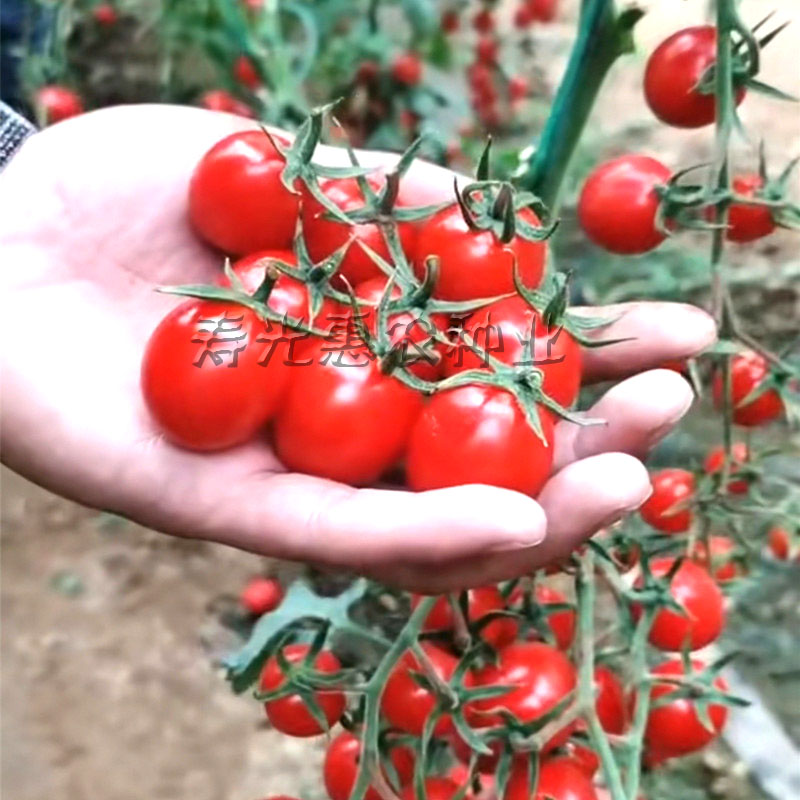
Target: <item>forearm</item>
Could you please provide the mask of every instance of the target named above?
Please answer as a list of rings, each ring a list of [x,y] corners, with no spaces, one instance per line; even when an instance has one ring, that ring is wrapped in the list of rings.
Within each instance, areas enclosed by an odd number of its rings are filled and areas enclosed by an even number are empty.
[[[2,170],[27,137],[35,131],[35,126],[0,101],[0,170]]]

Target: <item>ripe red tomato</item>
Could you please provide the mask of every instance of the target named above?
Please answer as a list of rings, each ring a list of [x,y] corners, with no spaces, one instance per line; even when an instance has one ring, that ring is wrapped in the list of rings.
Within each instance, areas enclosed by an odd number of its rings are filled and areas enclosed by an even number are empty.
[[[350,731],[343,731],[331,742],[326,752],[323,769],[324,784],[330,800],[349,800],[353,788],[357,778],[361,749],[361,740]],[[406,785],[413,779],[414,761],[414,754],[407,746],[395,746],[390,751],[389,756],[401,788]],[[365,800],[381,800],[381,795],[371,786],[365,794]],[[389,781],[388,775],[383,776]]]
[[[691,554],[694,561],[712,573],[718,583],[725,583],[735,579],[743,573],[742,567],[732,559],[736,547],[734,542],[727,536],[710,536],[708,546],[702,541],[698,541]]]
[[[468,621],[472,623],[476,622],[489,613],[506,610],[506,602],[496,585],[490,585],[468,590]],[[499,617],[484,625],[480,630],[481,639],[497,649],[514,641],[519,629],[517,621],[511,617]],[[443,595],[437,601],[424,623],[423,631],[451,631],[454,626],[454,613],[448,597]],[[412,608],[416,608],[422,599],[422,595],[413,595],[412,600]]]
[[[779,560],[786,560],[790,557],[791,543],[791,537],[789,533],[785,528],[778,526],[773,526],[768,533],[768,546],[770,551],[775,558]]]
[[[724,597],[717,584],[707,570],[691,561],[684,561],[670,583],[670,594],[685,610],[686,616],[667,609],[660,609],[655,616],[648,640],[657,648],[667,651],[681,651],[685,645],[692,651],[704,647],[717,639],[724,628],[725,620]],[[655,577],[664,577],[675,561],[671,558],[658,558],[649,565]],[[640,606],[633,606],[634,615],[638,617],[641,612]]]
[[[600,759],[596,752],[590,747],[584,744],[574,741],[570,741],[564,746],[565,754],[565,758],[568,758],[591,779],[596,774],[601,764]]]
[[[421,736],[426,721],[436,706],[436,699],[434,695],[415,681],[412,672],[421,673],[421,667],[413,653],[408,650],[394,668],[385,685],[381,700],[381,709],[382,713],[391,726],[416,736]],[[458,662],[456,658],[440,648],[428,642],[422,642],[422,647],[437,673],[445,682],[451,679]],[[435,735],[444,735],[452,730],[453,724],[449,715],[443,715],[437,720],[434,730]]]
[[[92,15],[96,23],[104,27],[110,27],[116,24],[118,20],[118,15],[116,9],[109,3],[102,3],[94,7]]]
[[[683,506],[690,502],[695,492],[695,479],[691,472],[681,469],[664,469],[651,476],[652,493],[640,509],[641,516],[649,524],[658,530],[667,533],[679,533],[687,531],[692,524],[693,513],[690,507],[675,509],[679,504]]]
[[[648,61],[644,78],[644,91],[647,102],[654,114],[662,121],[675,127],[694,128],[713,123],[716,115],[714,94],[704,94],[697,90],[697,86],[707,69],[716,61],[716,29],[712,26],[697,26],[680,30],[662,42],[651,55]],[[735,97],[737,105],[744,99],[745,91],[744,86],[736,88]]]
[[[628,708],[627,701],[623,687],[617,675],[610,669],[602,665],[595,667],[594,678],[596,690],[595,703],[598,717],[604,730],[611,734],[624,734],[628,724]]]
[[[36,93],[34,103],[46,124],[53,124],[83,113],[84,108],[82,99],[77,93],[66,87],[57,85],[49,85],[41,87]]]
[[[519,29],[525,29],[529,27],[534,20],[534,16],[532,8],[526,2],[522,2],[516,9],[514,17],[514,25]]]
[[[444,336],[449,328],[449,314],[431,314],[428,320],[423,319],[420,313],[415,311],[404,311],[390,315],[387,320],[387,327],[390,341],[395,346],[400,346],[406,358],[419,360],[407,365],[410,372],[423,379],[432,381],[438,379],[442,374],[445,345],[432,339],[434,332]],[[370,279],[358,285],[355,292],[357,297],[375,306],[362,306],[361,317],[366,327],[375,335],[377,331],[377,305],[385,290],[386,276]],[[399,298],[403,292],[395,285],[392,290],[392,298]]]
[[[608,161],[596,168],[585,182],[578,203],[578,217],[583,230],[594,243],[611,252],[622,254],[635,254],[647,252],[660,244],[666,236],[655,225],[660,200],[655,187],[668,183],[671,174],[669,169],[660,162],[648,156],[629,154]]]
[[[267,717],[275,729],[288,735],[299,737],[309,737],[322,733],[323,729],[312,715],[299,695],[290,695],[283,698],[269,701],[264,704]],[[333,726],[343,714],[347,703],[343,693],[331,690],[314,692],[314,698],[324,715],[329,727]],[[284,683],[285,677],[277,659],[273,656],[266,661],[259,680],[259,689],[263,692],[278,690]],[[318,653],[313,662],[314,668],[321,673],[334,673],[341,669],[341,665],[337,657],[330,651],[323,650]],[[300,663],[309,652],[309,646],[304,644],[293,644],[282,649],[285,657],[290,664]]]
[[[497,713],[502,710],[509,712],[522,724],[533,722],[549,712],[569,695],[576,686],[577,678],[575,667],[563,652],[546,644],[538,642],[524,642],[509,645],[498,652],[498,664],[489,664],[476,671],[473,676],[475,686],[497,685],[514,687],[504,694],[496,697],[473,701],[465,710],[469,723],[476,727],[486,727],[501,723],[502,717]],[[569,725],[555,735],[544,745],[547,751],[566,743],[573,727]]]
[[[259,88],[262,84],[261,78],[253,63],[249,57],[243,54],[236,59],[233,70],[234,78],[242,85],[253,91]]]
[[[464,322],[464,330],[477,345],[491,356],[508,365],[529,365],[525,360],[525,346],[532,341],[532,365],[543,372],[543,389],[547,395],[565,407],[570,406],[577,397],[580,387],[582,360],[580,346],[565,328],[559,327],[548,328],[539,313],[518,294],[492,303],[472,313]],[[444,367],[446,376],[469,369],[482,369],[486,361],[462,341],[457,343],[447,352]]]
[[[489,65],[495,64],[497,60],[499,44],[496,38],[492,36],[482,36],[478,41],[475,49],[476,59],[480,62]]]
[[[708,707],[708,715],[713,727],[713,731],[706,729],[699,717],[693,700],[689,698],[681,698],[650,710],[645,733],[645,741],[648,752],[661,759],[684,755],[701,749],[711,742],[721,731],[727,719],[728,712],[725,706],[711,703]],[[652,670],[652,675],[670,677],[681,677],[685,674],[682,660],[676,659],[661,664]],[[651,702],[676,690],[675,685],[656,683],[651,690]],[[723,691],[727,690],[727,685],[723,678],[717,678],[714,682],[714,686]],[[703,664],[695,659],[692,663],[694,670],[700,670]]]
[[[729,208],[726,238],[730,241],[742,243],[750,242],[764,237],[773,232],[776,226],[769,207],[761,205],[752,205],[741,203],[732,203]],[[763,182],[759,174],[746,174],[733,177],[733,189],[736,194],[746,197],[755,197],[759,189],[763,188]]]
[[[459,786],[452,780],[448,778],[436,777],[429,777],[425,779],[425,795],[428,800],[451,800],[459,791]],[[405,787],[400,796],[401,800],[417,800],[417,796],[413,784]]]
[[[408,486],[416,491],[468,484],[481,483],[515,490],[534,496],[539,492],[549,475],[553,456],[553,424],[549,413],[543,409],[540,416],[546,443],[530,428],[515,398],[509,392],[489,386],[476,384],[438,392],[424,409],[411,430],[406,463],[406,477]]]
[[[557,13],[558,0],[527,0],[527,4],[532,16],[533,20],[546,23],[552,22],[555,18]]]
[[[273,610],[279,606],[282,601],[284,593],[279,581],[273,578],[255,577],[248,582],[241,591],[239,599],[240,604],[250,615],[260,616]]]
[[[530,88],[528,80],[523,75],[514,75],[509,79],[508,88],[510,101],[514,102],[519,101],[525,98],[528,94]]]
[[[441,16],[440,23],[441,30],[445,33],[453,33],[459,29],[460,25],[459,11],[454,8],[444,9]]]
[[[718,446],[709,451],[704,461],[704,470],[708,475],[722,472],[726,459],[726,454],[724,446]],[[749,449],[746,443],[739,441],[732,444],[732,461],[729,474],[733,475],[737,473],[740,465],[746,464],[750,457]],[[749,485],[748,480],[730,480],[727,487],[729,492],[733,494],[743,494],[748,491]]]
[[[516,234],[508,244],[501,242],[491,230],[472,231],[468,226],[458,205],[454,205],[440,211],[422,225],[417,243],[415,262],[415,271],[420,278],[425,274],[425,259],[432,255],[439,258],[439,270],[435,296],[445,300],[460,301],[497,296],[515,291],[513,280],[513,265],[516,258],[523,283],[530,288],[536,288],[541,281],[544,270],[546,251],[546,243],[529,241]],[[539,219],[531,209],[523,209],[518,215],[530,225],[539,226]]]
[[[189,300],[172,310],[159,324],[148,341],[143,358],[141,374],[141,387],[148,410],[169,439],[183,447],[198,450],[217,450],[243,443],[255,435],[274,413],[283,394],[288,377],[287,368],[282,359],[274,356],[273,335],[268,333],[263,321],[247,308],[231,303]]]
[[[480,33],[489,33],[494,29],[495,25],[494,15],[491,9],[487,8],[483,8],[476,12],[472,19],[473,28]]]
[[[558,649],[565,651],[569,649],[574,639],[577,615],[574,609],[550,612],[545,609],[548,625],[552,632]],[[534,590],[534,596],[537,603],[543,606],[555,604],[564,604],[568,602],[566,596],[556,589],[543,584],[538,584]],[[523,588],[518,585],[511,594],[509,598],[509,604],[516,607],[521,604],[523,597]]]
[[[191,180],[189,190],[189,214],[192,225],[202,238],[225,252],[238,255],[266,249],[289,249],[292,244],[297,221],[299,202],[296,195],[289,191],[280,180],[285,161],[263,131],[245,131],[229,135],[213,146],[198,163]]]
[[[322,261],[352,239],[351,243],[334,279],[342,276],[353,287],[367,280],[387,277],[358,242],[362,242],[387,261],[391,260],[383,235],[378,225],[373,223],[362,223],[350,225],[328,217],[329,211],[304,188],[303,192],[302,217],[303,229],[309,254],[315,262]],[[356,179],[333,179],[323,182],[321,186],[323,192],[336,206],[346,212],[352,212],[364,207],[365,202]],[[410,257],[414,251],[416,240],[416,230],[411,223],[398,224],[398,231],[403,251]],[[382,181],[377,178],[369,178],[370,185],[376,190],[381,189]],[[398,207],[406,205],[401,196],[397,203]],[[340,282],[342,288],[347,284]]]
[[[407,52],[397,56],[394,60],[391,66],[391,73],[394,80],[401,84],[408,86],[413,86],[419,84],[422,77],[423,67],[422,62],[417,54],[411,52]]]
[[[226,90],[219,89],[206,91],[200,99],[200,105],[209,110],[231,113],[250,118],[254,117],[254,112],[248,105],[238,100]]]
[[[366,485],[374,482],[400,459],[405,451],[411,429],[422,408],[422,397],[393,376],[383,374],[378,363],[360,341],[348,342],[340,335],[334,340],[311,341],[292,369],[286,400],[275,419],[275,444],[278,457],[290,469],[356,485]]]
[[[747,351],[734,356],[731,361],[731,402],[733,409],[733,422],[746,427],[753,427],[763,425],[780,417],[784,410],[783,401],[779,393],[774,389],[769,389],[763,392],[754,399],[743,403],[746,398],[769,376],[770,368],[765,358],[754,351]],[[715,405],[719,410],[723,405],[723,380],[721,372],[716,372],[712,384],[712,389]]]
[[[532,793],[529,781],[527,759],[518,759],[514,762],[503,800],[599,800],[591,778],[571,757],[552,757],[541,762],[535,794]]]

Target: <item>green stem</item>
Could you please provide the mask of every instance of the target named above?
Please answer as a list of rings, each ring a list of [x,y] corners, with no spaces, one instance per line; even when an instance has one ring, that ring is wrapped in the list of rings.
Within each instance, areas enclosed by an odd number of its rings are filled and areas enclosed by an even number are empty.
[[[608,738],[597,715],[594,693],[595,635],[594,626],[595,592],[595,580],[593,558],[593,551],[587,546],[585,553],[581,556],[580,567],[576,580],[579,646],[580,650],[578,700],[588,724],[591,741],[600,758],[603,772],[612,800],[627,800],[619,768]]]
[[[519,185],[537,195],[549,207],[552,216],[557,212],[560,193],[565,175],[602,83],[611,66],[620,55],[633,50],[631,31],[643,12],[635,8],[617,16],[613,0],[584,0],[579,23],[578,37],[572,50],[565,74],[557,91],[552,107],[533,156],[518,176]]]
[[[394,667],[406,651],[414,645],[424,623],[438,598],[434,596],[424,598],[414,611],[406,624],[382,659],[376,670],[370,679],[365,694],[365,708],[361,758],[357,779],[350,796],[350,800],[363,800],[366,793],[379,767],[380,700],[385,685]]]

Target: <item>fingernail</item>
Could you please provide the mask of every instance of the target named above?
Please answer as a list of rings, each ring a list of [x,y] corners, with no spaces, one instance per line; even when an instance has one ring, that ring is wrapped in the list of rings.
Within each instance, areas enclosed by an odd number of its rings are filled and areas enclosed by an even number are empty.
[[[622,519],[629,514],[637,511],[652,494],[652,486],[648,485],[647,492],[642,496],[640,500],[636,501],[616,510],[608,515],[599,527],[601,529],[614,524]]]
[[[689,410],[694,402],[694,395],[690,394],[677,412],[672,415],[669,420],[652,431],[648,437],[647,442],[647,450],[649,451],[662,441],[676,426]]]

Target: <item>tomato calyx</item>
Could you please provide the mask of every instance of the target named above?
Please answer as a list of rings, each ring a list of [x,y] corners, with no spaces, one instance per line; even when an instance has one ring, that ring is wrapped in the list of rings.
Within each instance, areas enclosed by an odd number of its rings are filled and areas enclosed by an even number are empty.
[[[541,242],[550,237],[558,226],[558,219],[544,226],[533,226],[519,215],[524,208],[532,208],[540,219],[548,219],[548,210],[537,196],[529,192],[518,192],[509,181],[492,180],[490,174],[490,157],[492,140],[489,136],[478,162],[474,181],[459,189],[457,177],[453,182],[455,200],[470,231],[491,231],[500,243],[508,244],[517,236],[531,242]]]

